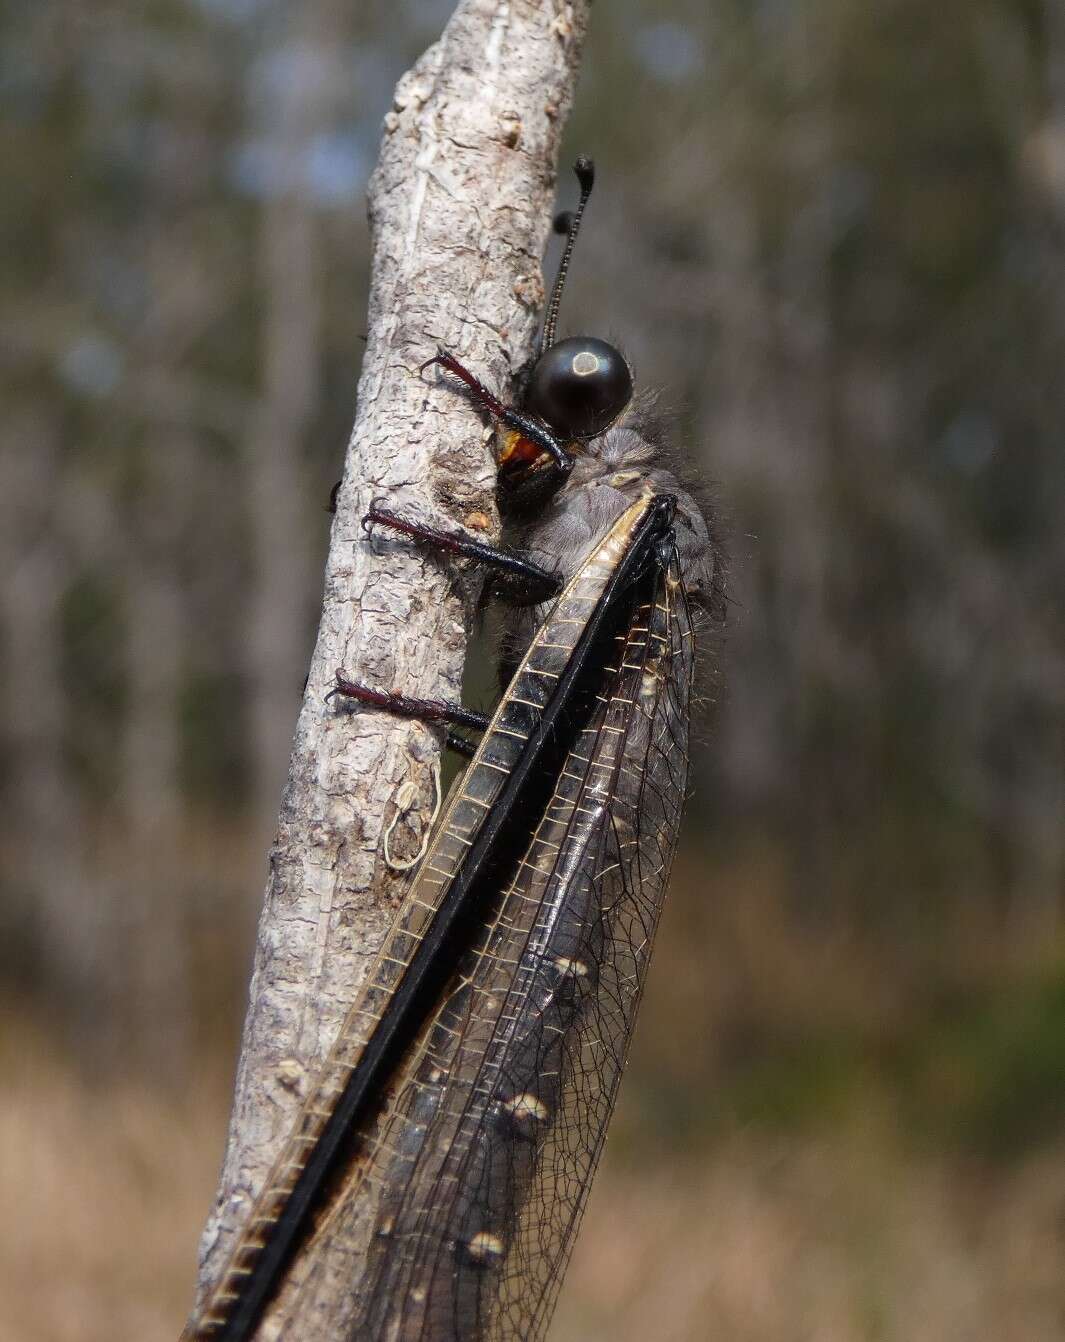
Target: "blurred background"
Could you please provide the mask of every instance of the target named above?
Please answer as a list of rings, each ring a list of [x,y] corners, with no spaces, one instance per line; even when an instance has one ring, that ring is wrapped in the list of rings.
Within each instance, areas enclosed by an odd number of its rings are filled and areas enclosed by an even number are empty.
[[[718,484],[733,549],[734,595],[715,725],[696,744],[697,781],[634,1058],[553,1339],[930,1342],[1059,1338],[1065,1331],[1065,452],[1065,9],[1055,0],[614,0],[596,13],[565,158],[589,151],[601,168],[563,319],[623,343],[643,384],[660,386],[701,469]],[[447,21],[448,0],[113,0],[88,7],[40,0],[4,8],[0,98],[9,191],[2,196],[0,496],[0,1167],[7,1218],[0,1258],[3,1342],[175,1339],[191,1298],[198,1235],[214,1189],[269,842],[315,624],[329,520],[324,510],[352,421],[368,282],[364,191],[395,80]]]

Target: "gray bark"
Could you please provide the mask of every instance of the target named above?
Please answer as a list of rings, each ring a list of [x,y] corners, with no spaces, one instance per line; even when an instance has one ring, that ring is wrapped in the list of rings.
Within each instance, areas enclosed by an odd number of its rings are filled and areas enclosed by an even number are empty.
[[[462,0],[441,38],[398,83],[369,195],[373,256],[367,347],[359,385],[357,413],[330,543],[320,628],[298,724],[262,913],[228,1141],[218,1197],[201,1242],[200,1290],[214,1279],[323,1058],[393,916],[401,885],[382,859],[381,827],[406,816],[392,831],[390,851],[396,860],[416,853],[432,807],[441,733],[376,712],[345,713],[324,701],[338,667],[369,684],[423,697],[459,699],[471,587],[455,583],[455,571],[406,545],[366,539],[359,522],[372,498],[384,496],[393,508],[448,528],[495,534],[494,469],[488,443],[470,406],[418,366],[443,343],[504,394],[531,350],[543,293],[540,261],[549,225],[560,136],[573,93],[587,12],[585,0]],[[350,1281],[341,1273],[305,1307],[282,1296],[260,1332],[310,1339],[340,1336]],[[312,1245],[316,1258],[331,1251],[327,1232]]]

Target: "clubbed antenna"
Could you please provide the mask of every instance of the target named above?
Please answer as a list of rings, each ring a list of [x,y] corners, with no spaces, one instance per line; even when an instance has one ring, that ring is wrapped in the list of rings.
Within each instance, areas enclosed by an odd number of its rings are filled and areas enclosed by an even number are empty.
[[[576,210],[568,219],[568,235],[545,318],[540,344],[541,354],[554,343],[559,309],[569,264],[585,207],[594,184],[594,162],[590,159],[581,155],[573,166],[580,186],[580,197]]]

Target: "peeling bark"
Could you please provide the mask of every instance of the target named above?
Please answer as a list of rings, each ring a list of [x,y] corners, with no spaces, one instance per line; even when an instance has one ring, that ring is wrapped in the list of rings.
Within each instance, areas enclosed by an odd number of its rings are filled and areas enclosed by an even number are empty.
[[[380,832],[403,812],[390,840],[393,857],[413,856],[433,807],[441,732],[374,712],[342,712],[324,701],[338,666],[367,683],[423,697],[459,698],[472,586],[456,582],[454,570],[403,545],[365,537],[359,522],[372,498],[445,527],[495,534],[494,469],[489,448],[469,406],[418,367],[443,343],[503,393],[530,353],[544,290],[539,265],[550,219],[560,135],[575,83],[588,6],[559,0],[463,0],[440,39],[399,82],[369,193],[373,259],[367,346],[359,387],[357,413],[331,537],[320,628],[295,738],[261,920],[225,1160],[217,1201],[201,1241],[200,1289],[214,1279],[353,997],[394,914],[401,880],[384,865]],[[306,1339],[339,1337],[351,1279],[338,1272],[305,1309],[282,1298],[260,1331]],[[328,1255],[330,1235],[318,1234],[311,1252]]]

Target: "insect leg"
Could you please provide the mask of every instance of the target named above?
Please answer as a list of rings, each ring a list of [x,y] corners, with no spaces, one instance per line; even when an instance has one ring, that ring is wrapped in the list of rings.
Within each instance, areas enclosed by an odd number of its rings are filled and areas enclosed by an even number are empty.
[[[472,759],[476,753],[477,746],[459,733],[449,730],[446,737],[446,748],[468,760]]]
[[[477,377],[442,346],[434,356],[422,365],[419,372],[436,364],[460,379],[471,391],[475,400],[488,415],[514,432],[519,439],[533,445],[550,458],[551,486],[541,485],[546,494],[557,490],[568,477],[573,467],[574,459],[540,419],[503,404]]]
[[[340,670],[336,672],[336,684],[326,697],[327,701],[335,696],[351,699],[363,704],[380,708],[397,716],[413,718],[426,722],[445,722],[482,732],[488,727],[488,716],[445,701],[416,699],[370,688],[347,678]],[[470,759],[477,748],[461,734],[449,731],[447,735],[447,747]]]
[[[449,534],[403,518],[382,507],[375,500],[363,520],[364,529],[378,524],[416,540],[442,553],[469,558],[492,570],[492,587],[498,595],[516,605],[537,605],[558,595],[563,585],[563,579],[523,557],[469,538]]]

